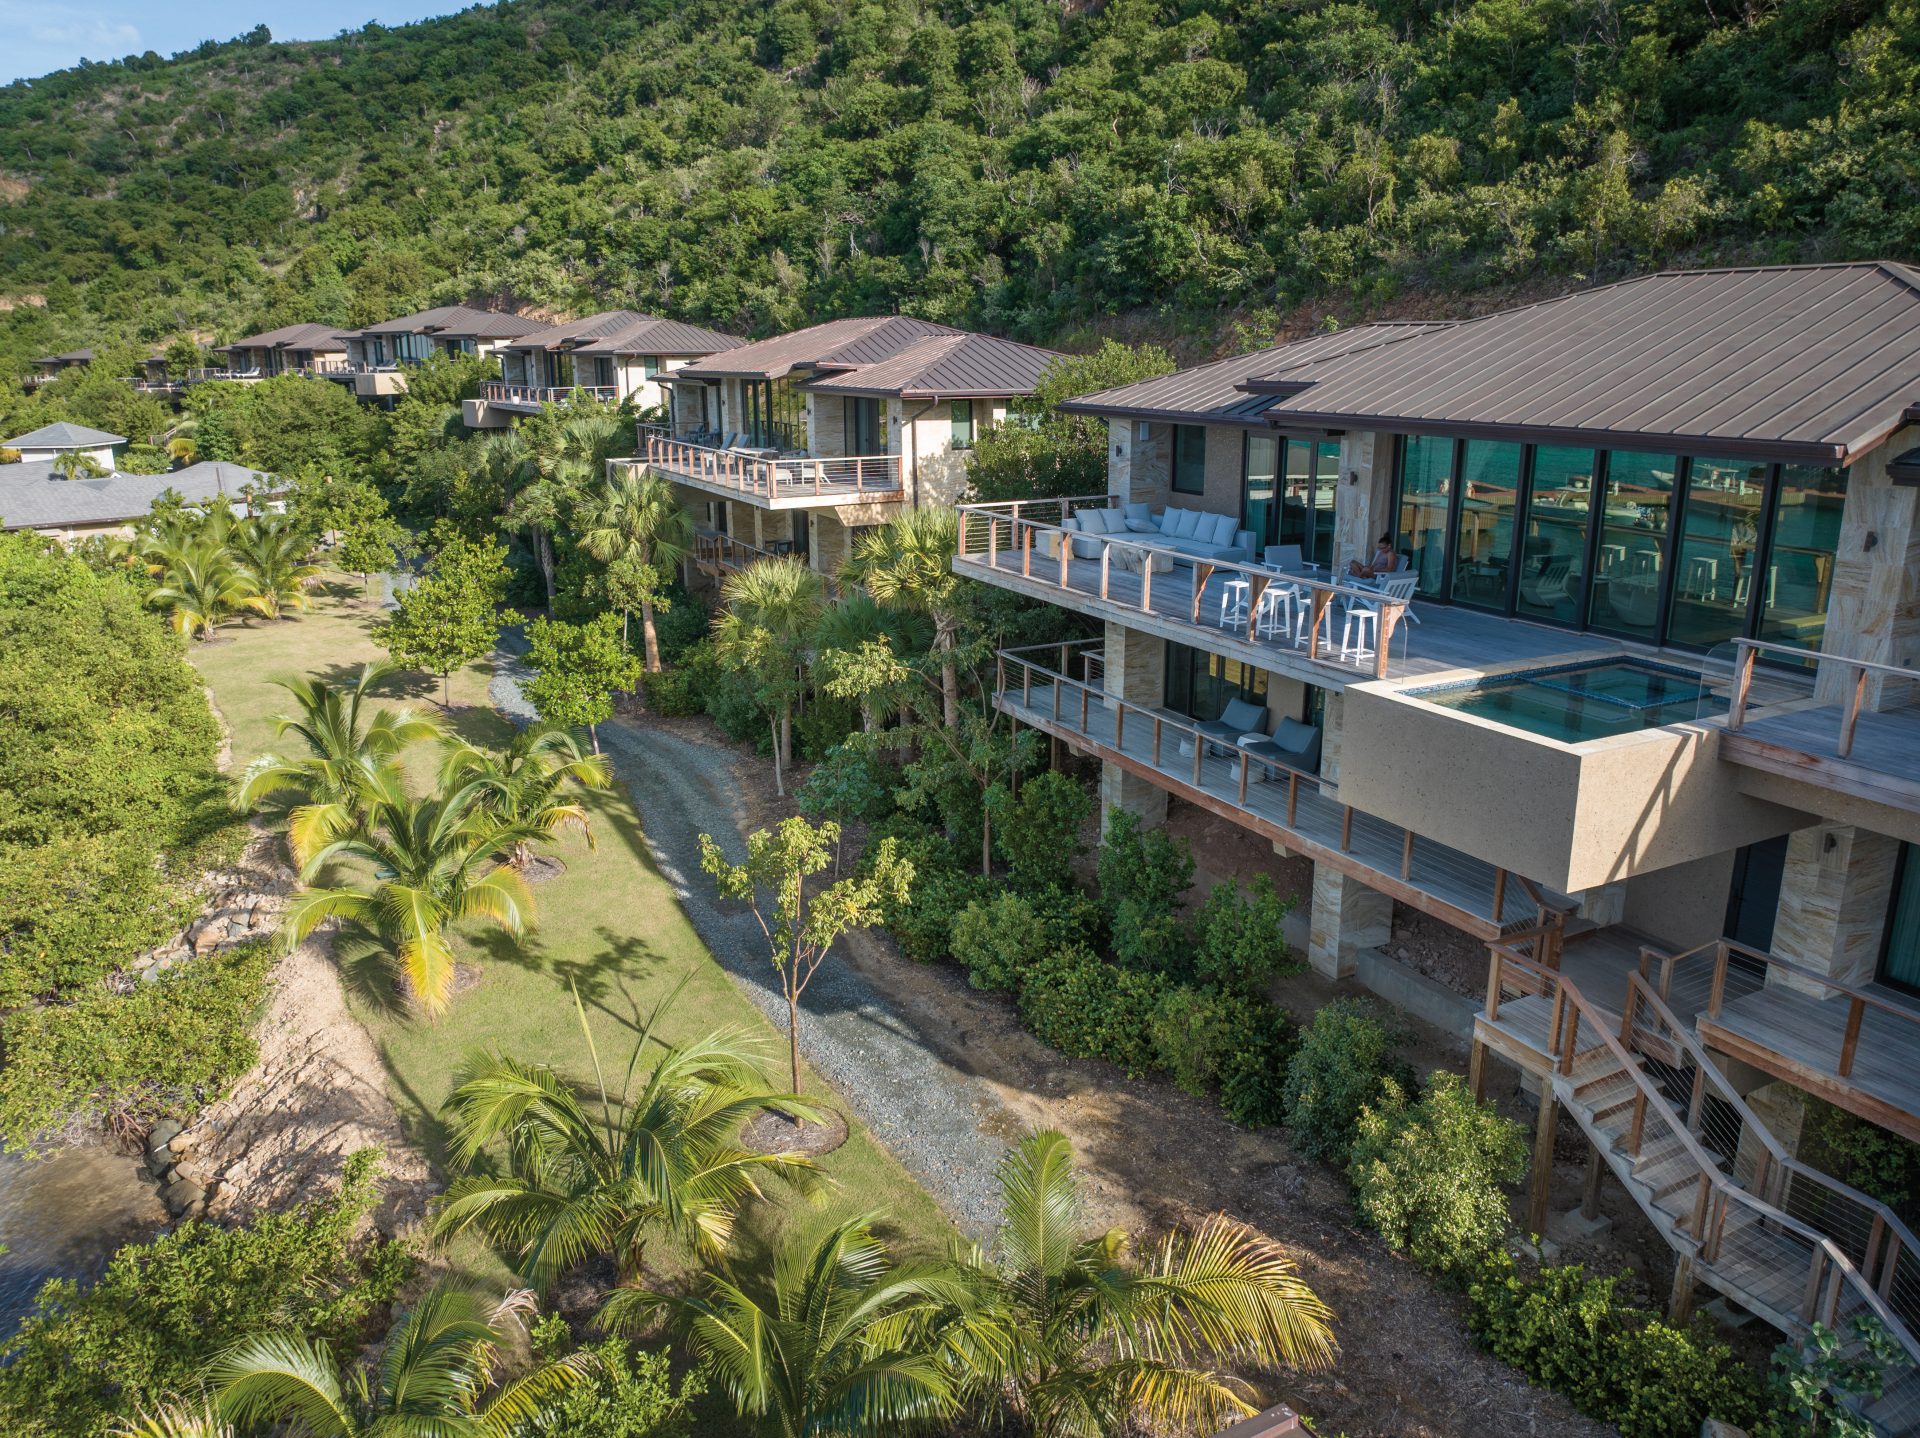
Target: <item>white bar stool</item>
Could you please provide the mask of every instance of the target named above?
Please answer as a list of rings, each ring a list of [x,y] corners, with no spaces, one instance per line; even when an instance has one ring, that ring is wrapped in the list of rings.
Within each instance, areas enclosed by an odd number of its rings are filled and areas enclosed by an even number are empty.
[[[1340,654],[1341,659],[1363,660],[1374,657],[1375,650],[1372,646],[1377,642],[1379,612],[1377,608],[1356,607],[1346,610]],[[1360,627],[1357,644],[1355,633],[1356,624]]]
[[[1256,638],[1282,638],[1290,636],[1294,627],[1293,609],[1296,593],[1294,586],[1269,585],[1262,593],[1254,619],[1254,634]]]
[[[1223,583],[1219,615],[1219,622],[1222,627],[1243,623],[1247,619],[1250,588],[1248,581],[1241,579],[1230,579]]]

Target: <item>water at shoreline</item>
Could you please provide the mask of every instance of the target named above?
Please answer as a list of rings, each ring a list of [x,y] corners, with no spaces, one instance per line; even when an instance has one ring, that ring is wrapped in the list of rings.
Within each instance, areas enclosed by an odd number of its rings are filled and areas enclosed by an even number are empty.
[[[0,1336],[11,1336],[42,1283],[53,1277],[94,1278],[121,1244],[150,1237],[167,1220],[165,1209],[138,1159],[109,1146],[85,1144],[61,1148],[38,1160],[0,1153],[0,1241],[8,1250],[0,1256]]]

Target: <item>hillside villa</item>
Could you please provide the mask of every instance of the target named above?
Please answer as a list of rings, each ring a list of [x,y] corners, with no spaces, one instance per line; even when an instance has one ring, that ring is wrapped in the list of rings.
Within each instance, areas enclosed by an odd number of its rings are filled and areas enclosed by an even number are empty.
[[[194,379],[253,381],[285,374],[332,375],[343,370],[347,362],[347,332],[330,325],[313,323],[290,325],[238,339],[226,345],[214,347],[215,352],[227,356],[226,368],[197,372]]]
[[[190,505],[202,504],[222,496],[239,506],[271,489],[274,477],[240,464],[205,460],[165,474],[130,475],[113,472],[101,477],[63,478],[46,459],[0,466],[0,531],[34,530],[67,543],[93,537],[117,538],[131,536],[135,523],[148,517],[155,501],[170,490]]]
[[[979,428],[1005,420],[1011,400],[1030,393],[1055,352],[900,315],[832,321],[723,351],[669,372],[669,423],[642,427],[636,457],[613,464],[646,464],[681,488],[701,527],[698,567],[714,576],[768,554],[797,554],[822,574],[836,574],[860,529],[884,522],[902,506],[951,504],[963,494],[969,449]]]
[[[543,321],[503,312],[453,304],[413,313],[345,334],[345,363],[325,376],[345,382],[357,397],[388,402],[405,391],[405,381],[398,368],[402,363],[417,364],[437,353],[493,356],[509,342],[548,327]]]
[[[1920,1253],[1891,1211],[1795,1160],[1810,1094],[1913,1141],[1920,1136],[1920,563],[1920,271],[1873,263],[1658,274],[1460,323],[1364,325],[1079,398],[1062,408],[1108,421],[1107,492],[1063,501],[963,505],[958,573],[1066,608],[1100,625],[1101,639],[999,656],[998,707],[1102,765],[1102,801],[1160,823],[1174,800],[1208,810],[1313,863],[1308,959],[1323,975],[1352,978],[1470,1040],[1476,1086],[1498,1059],[1543,1091],[1530,1223],[1544,1233],[1552,1140],[1562,1111],[1592,1139],[1588,1210],[1603,1170],[1617,1175],[1679,1255],[1675,1308],[1703,1281],[1790,1333],[1872,1312],[1920,1357]],[[1466,997],[1389,956],[1398,909],[1430,915],[1488,948],[1485,989]],[[1909,1372],[1871,1412],[1898,1432],[1920,1422],[1920,1377]],[[1389,557],[1379,578],[1347,574],[1385,535]]]
[[[741,346],[741,339],[699,326],[625,310],[603,312],[517,337],[499,349],[503,378],[485,384],[481,398],[463,401],[465,423],[472,428],[502,428],[518,416],[538,412],[544,404],[567,404],[576,393],[597,401],[619,404],[630,400],[642,411],[666,405],[666,375],[690,362]]]

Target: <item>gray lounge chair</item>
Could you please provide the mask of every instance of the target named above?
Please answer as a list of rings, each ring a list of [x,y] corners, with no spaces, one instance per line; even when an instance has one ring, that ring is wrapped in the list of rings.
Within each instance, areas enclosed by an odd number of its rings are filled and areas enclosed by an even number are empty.
[[[1265,734],[1267,711],[1264,706],[1244,699],[1235,699],[1228,702],[1217,720],[1199,722],[1195,726],[1196,730],[1209,741],[1209,747],[1220,746],[1231,752],[1242,735],[1256,733]]]
[[[1273,737],[1243,746],[1247,753],[1258,758],[1273,760],[1289,768],[1309,774],[1317,774],[1321,757],[1322,731],[1317,727],[1289,718],[1283,718]],[[1255,769],[1252,778],[1259,779],[1265,777],[1264,766]]]

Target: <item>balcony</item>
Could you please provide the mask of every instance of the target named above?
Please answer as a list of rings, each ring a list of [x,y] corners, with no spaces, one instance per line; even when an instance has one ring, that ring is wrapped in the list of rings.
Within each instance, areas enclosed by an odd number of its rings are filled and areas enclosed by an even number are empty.
[[[1002,651],[998,657],[995,704],[1013,719],[1096,756],[1311,859],[1353,876],[1371,889],[1485,939],[1537,925],[1543,905],[1554,903],[1526,879],[1324,796],[1318,775],[1203,737],[1192,721],[1169,710],[1139,705],[1106,692],[1095,676],[1098,640],[1085,644]],[[1067,672],[1078,666],[1082,679]]]
[[[1610,640],[1448,606],[1386,605],[1377,641],[1342,654],[1343,614],[1348,602],[1382,603],[1379,591],[1346,583],[1323,570],[1283,575],[1259,564],[1181,560],[1168,569],[1164,550],[1156,564],[1153,547],[1115,535],[1069,534],[1057,522],[1079,508],[1107,506],[1111,499],[1104,495],[1073,499],[961,505],[956,572],[1102,619],[1223,654],[1308,683],[1335,689],[1377,679],[1398,679],[1548,660],[1622,653],[1622,647]],[[1262,634],[1255,624],[1264,592],[1284,582],[1310,620],[1304,641],[1288,630]],[[1249,602],[1242,606],[1221,604],[1229,584],[1243,584]]]
[[[1721,757],[1748,770],[1743,788],[1825,811],[1841,804],[1864,823],[1920,842],[1920,705],[1920,671],[1750,640],[1733,641],[1732,702],[1721,743]],[[1877,685],[1879,707],[1870,707]]]
[[[729,535],[703,529],[696,534],[690,561],[697,572],[719,581],[760,561],[789,555],[793,553],[791,543],[771,549],[763,549]],[[829,601],[837,601],[843,592],[838,581],[829,575],[822,575],[824,590]]]
[[[652,428],[642,427],[643,454],[614,464],[646,465],[672,481],[717,496],[769,509],[825,508],[864,502],[893,502],[905,497],[901,456],[895,454],[843,457],[783,456],[776,451],[718,447],[671,438]]]
[[[565,405],[575,402],[576,397],[602,404],[618,404],[619,396],[616,386],[534,386],[490,380],[482,386],[482,399],[488,404],[519,413],[535,413],[547,405]]]

